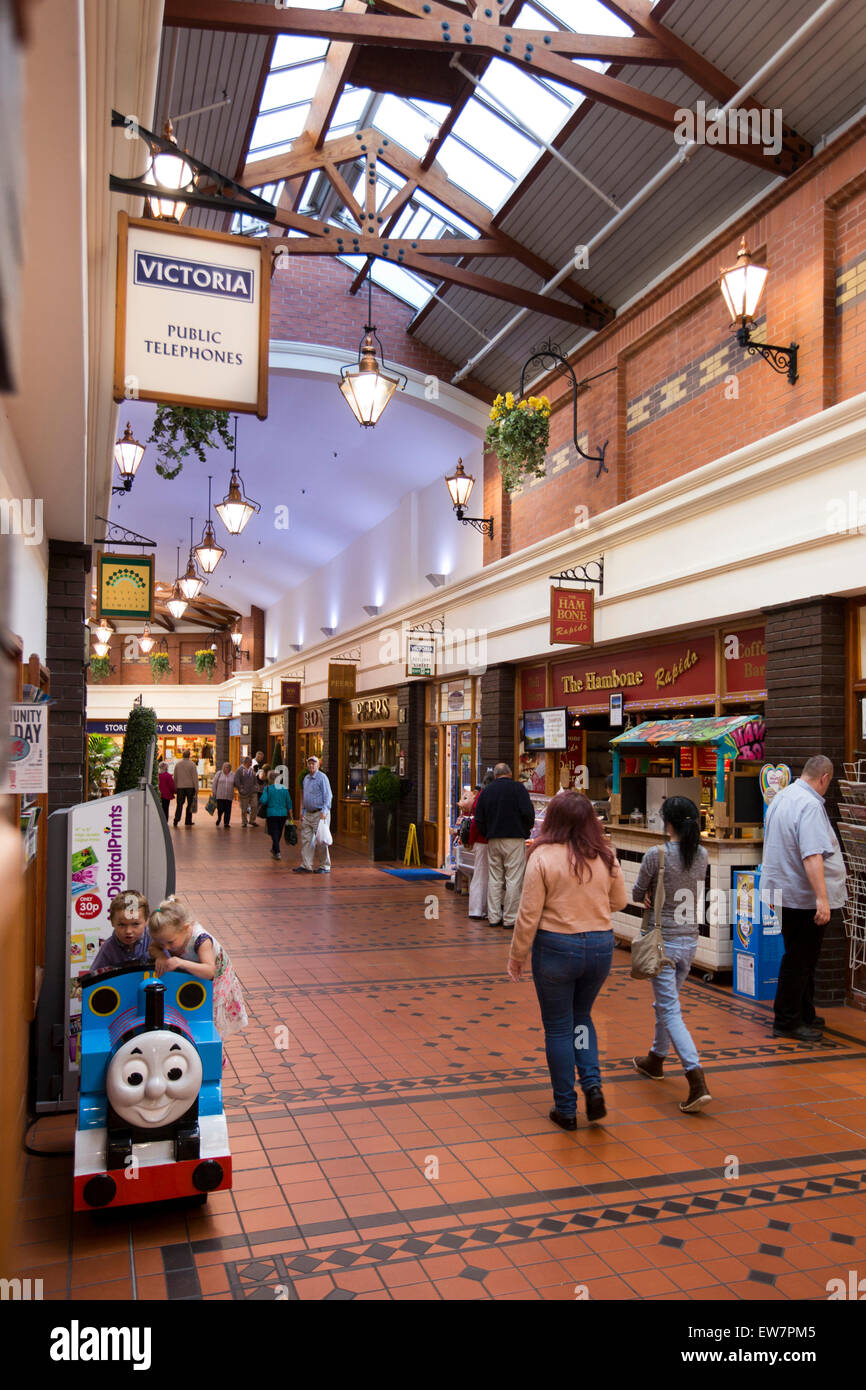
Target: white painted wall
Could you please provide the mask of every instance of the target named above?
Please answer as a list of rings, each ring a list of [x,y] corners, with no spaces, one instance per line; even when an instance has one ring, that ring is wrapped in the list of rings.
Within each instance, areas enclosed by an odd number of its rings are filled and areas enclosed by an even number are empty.
[[[44,511],[22,461],[5,406],[0,402],[0,498],[8,504],[25,504],[20,512],[27,534],[0,533],[0,543],[9,586],[8,609],[2,618],[12,632],[22,639],[24,660],[35,652],[44,660],[46,652],[47,596],[47,540],[44,534]],[[16,509],[6,507],[0,514],[0,528],[13,525]]]

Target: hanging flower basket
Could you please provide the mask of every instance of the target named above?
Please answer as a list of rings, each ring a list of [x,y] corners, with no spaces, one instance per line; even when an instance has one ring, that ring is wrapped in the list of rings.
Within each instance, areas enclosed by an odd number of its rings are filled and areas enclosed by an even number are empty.
[[[173,479],[182,469],[184,460],[192,451],[203,464],[206,460],[206,450],[219,448],[220,440],[229,450],[234,446],[229,424],[229,415],[227,411],[213,409],[185,407],[180,405],[159,404],[148,442],[156,444],[162,461],[157,463],[156,472],[165,479]]]
[[[153,653],[149,657],[152,677],[155,683],[159,683],[166,675],[170,673],[171,667],[170,656],[166,653]]]
[[[509,494],[527,477],[545,477],[545,457],[549,444],[549,419],[551,411],[550,400],[545,396],[532,396],[517,403],[512,392],[497,395],[490,412],[490,423],[485,434],[485,447],[497,454],[504,487]]]
[[[195,657],[195,661],[196,671],[200,674],[206,674],[208,681],[212,680],[216,662],[216,655],[212,650],[208,649],[196,650]]]
[[[107,656],[101,657],[91,656],[90,661],[90,676],[92,681],[97,682],[101,682],[107,679],[110,673],[110,658]]]

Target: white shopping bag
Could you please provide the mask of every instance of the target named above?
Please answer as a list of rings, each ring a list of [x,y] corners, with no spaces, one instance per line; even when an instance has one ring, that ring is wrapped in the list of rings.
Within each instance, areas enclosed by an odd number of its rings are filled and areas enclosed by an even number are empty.
[[[329,846],[334,842],[328,826],[326,816],[323,814],[320,818],[315,835],[315,843]]]

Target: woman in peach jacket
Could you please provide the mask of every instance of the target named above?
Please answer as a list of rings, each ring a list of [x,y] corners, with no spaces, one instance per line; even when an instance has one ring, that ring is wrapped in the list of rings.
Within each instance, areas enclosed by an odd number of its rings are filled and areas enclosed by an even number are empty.
[[[613,849],[587,796],[573,790],[558,793],[548,806],[541,833],[531,844],[507,970],[512,981],[520,981],[531,951],[533,980],[539,1000],[554,1098],[550,1119],[566,1130],[576,1129],[575,1064],[586,1099],[587,1119],[594,1124],[605,1117],[597,1039],[590,1010],[611,968],[614,945],[611,914],[625,907],[628,896],[622,872]]]

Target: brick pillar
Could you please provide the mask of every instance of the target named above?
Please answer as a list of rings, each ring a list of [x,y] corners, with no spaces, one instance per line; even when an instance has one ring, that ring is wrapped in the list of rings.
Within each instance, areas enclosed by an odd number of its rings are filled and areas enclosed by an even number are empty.
[[[298,712],[296,708],[289,708],[285,711],[284,730],[285,734],[284,751],[284,761],[289,770],[289,786],[291,790],[293,805],[297,802],[296,792],[299,785],[300,770],[297,766],[297,724]]]
[[[267,762],[268,713],[258,712],[250,714],[250,754],[254,759],[257,752],[263,752]]]
[[[49,746],[48,813],[86,800],[85,772],[86,722],[85,620],[89,610],[89,585],[91,565],[91,547],[71,542],[49,540],[49,555],[46,662],[51,674],[51,695],[54,700],[49,717]]]
[[[514,729],[515,704],[514,667],[509,664],[490,668],[481,676],[481,749],[482,777],[488,768],[499,762],[506,762],[513,770],[516,755]]]
[[[329,699],[322,702],[323,735],[323,747],[321,767],[331,784],[334,801],[338,801],[342,791],[340,782],[339,717],[340,701],[336,699]],[[332,824],[336,824],[336,811],[332,809]]]
[[[833,760],[837,779],[842,770],[845,746],[845,603],[837,598],[819,598],[766,610],[767,686],[765,760],[788,763],[794,777],[799,776],[807,757],[821,753]],[[816,972],[816,1004],[827,1006],[844,1003],[847,954],[846,941],[840,912],[833,912],[825,932],[824,941]],[[833,779],[825,802],[832,821],[838,820],[837,780]]]
[[[492,539],[485,533],[483,545],[483,563],[486,565],[511,554],[511,498],[502,485],[498,459],[495,453],[487,451],[484,456],[483,473],[483,487],[484,509],[481,515],[493,518],[494,534]],[[479,515],[470,506],[469,510],[475,515]],[[470,502],[474,501],[475,489]]]
[[[215,726],[214,753],[214,765],[217,769],[221,768],[223,762],[230,761],[229,724],[229,718],[216,719]]]
[[[403,852],[411,823],[416,825],[420,855],[423,851],[424,787],[424,742],[426,683],[417,681],[398,686],[398,707],[397,750],[405,756],[405,776],[411,784],[408,794],[400,801],[398,815],[398,851]]]

